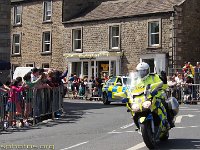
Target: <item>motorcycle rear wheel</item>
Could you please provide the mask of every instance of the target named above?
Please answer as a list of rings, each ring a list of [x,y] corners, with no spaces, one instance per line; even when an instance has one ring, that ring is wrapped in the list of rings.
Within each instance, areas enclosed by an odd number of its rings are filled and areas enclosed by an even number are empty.
[[[151,126],[151,122],[148,121],[146,122],[145,123],[140,125],[141,127],[141,129],[143,140],[146,145],[149,149],[154,149],[156,144],[155,140],[154,135],[152,132]]]

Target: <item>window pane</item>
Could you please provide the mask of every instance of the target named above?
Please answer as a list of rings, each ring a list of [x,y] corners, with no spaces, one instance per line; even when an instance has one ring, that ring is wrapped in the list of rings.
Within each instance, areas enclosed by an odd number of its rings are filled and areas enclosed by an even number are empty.
[[[17,6],[16,8],[16,12],[17,14],[21,14],[22,10],[22,6]]]
[[[19,35],[14,35],[14,43],[19,43]]]
[[[113,37],[112,40],[112,47],[118,47],[119,42],[118,38],[119,39],[118,37]]]
[[[20,23],[21,19],[21,17],[22,16],[18,15],[16,17],[16,23]]]
[[[74,44],[74,49],[81,49],[81,40],[75,40],[75,44],[74,42],[75,46]]]
[[[45,44],[45,48],[44,51],[50,51],[50,44]]]
[[[159,23],[157,22],[153,22],[155,23],[151,23],[151,33],[158,33],[159,31]]]
[[[44,20],[46,21],[47,20],[51,20],[51,14],[52,16],[51,8],[52,10],[51,6],[52,8],[51,1],[47,1],[45,2],[44,3]]]
[[[42,67],[45,68],[50,68],[49,65],[50,64],[42,64]]]
[[[86,76],[88,75],[88,62],[83,62],[83,75]]]
[[[51,11],[51,2],[46,2],[48,12],[49,11]]]
[[[119,36],[119,27],[118,26],[116,27],[112,27],[112,36]]]
[[[81,30],[74,30],[74,38],[77,39],[81,39]]]
[[[110,74],[114,76],[116,76],[116,61],[111,61],[111,70],[110,68],[111,73]]]
[[[15,45],[14,53],[19,53],[19,45]]]
[[[151,37],[151,45],[158,44],[159,44],[159,34],[152,34]]]
[[[46,41],[50,41],[50,32],[45,32],[44,35],[44,40]]]

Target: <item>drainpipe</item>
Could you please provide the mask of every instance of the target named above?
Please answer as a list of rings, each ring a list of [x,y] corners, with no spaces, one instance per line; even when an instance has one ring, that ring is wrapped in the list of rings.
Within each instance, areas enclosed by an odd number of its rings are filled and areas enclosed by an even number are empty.
[[[174,20],[175,13],[175,9],[174,7],[174,12],[172,12],[172,68],[175,68],[176,54],[176,33],[175,35],[176,31]]]

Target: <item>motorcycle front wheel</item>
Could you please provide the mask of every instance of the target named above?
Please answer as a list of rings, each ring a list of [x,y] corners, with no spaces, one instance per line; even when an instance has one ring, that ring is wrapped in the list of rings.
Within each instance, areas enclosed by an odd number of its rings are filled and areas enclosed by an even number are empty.
[[[155,140],[154,135],[152,132],[151,126],[151,122],[149,121],[145,122],[144,123],[140,125],[141,129],[141,131],[143,139],[144,142],[149,149],[154,149],[156,144]]]

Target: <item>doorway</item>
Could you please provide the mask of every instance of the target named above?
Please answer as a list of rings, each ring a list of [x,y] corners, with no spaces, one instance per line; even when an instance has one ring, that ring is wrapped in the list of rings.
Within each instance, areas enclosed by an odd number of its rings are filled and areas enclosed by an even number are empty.
[[[142,59],[142,61],[148,64],[149,64],[150,68],[150,73],[154,73],[155,72],[154,67],[155,69],[154,59],[152,58],[150,59]]]

